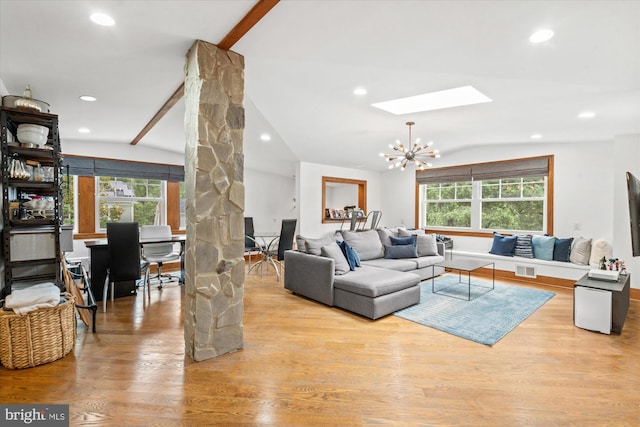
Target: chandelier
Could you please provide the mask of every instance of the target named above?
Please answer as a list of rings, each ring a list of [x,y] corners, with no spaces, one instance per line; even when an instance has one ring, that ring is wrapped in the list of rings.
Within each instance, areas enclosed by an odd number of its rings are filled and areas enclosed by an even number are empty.
[[[430,150],[429,148],[433,145],[433,141],[420,145],[420,140],[418,137],[412,144],[411,127],[416,123],[412,122],[405,123],[409,128],[409,140],[407,148],[398,140],[396,140],[396,145],[390,144],[388,147],[395,151],[390,154],[384,153],[380,153],[380,157],[385,157],[385,160],[390,163],[389,169],[398,168],[404,170],[408,164],[413,163],[420,170],[433,165],[426,159],[440,157],[439,150]]]

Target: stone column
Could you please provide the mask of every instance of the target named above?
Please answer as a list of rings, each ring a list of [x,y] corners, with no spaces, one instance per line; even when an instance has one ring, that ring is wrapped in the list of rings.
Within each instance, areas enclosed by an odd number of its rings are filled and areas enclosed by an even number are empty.
[[[244,89],[244,58],[238,54],[220,49],[216,45],[197,40],[187,54],[185,70],[186,134],[185,168],[186,214],[187,233],[185,263],[185,320],[184,326],[185,350],[196,362],[241,349],[243,344],[244,226],[243,142],[244,110],[242,105]]]

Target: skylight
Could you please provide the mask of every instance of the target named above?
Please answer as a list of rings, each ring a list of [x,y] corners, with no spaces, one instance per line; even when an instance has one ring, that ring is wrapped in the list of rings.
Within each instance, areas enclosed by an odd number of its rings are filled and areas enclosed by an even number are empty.
[[[434,92],[372,104],[372,106],[394,114],[399,115],[454,107],[489,102],[493,101],[492,100],[471,86],[466,86],[457,88]]]

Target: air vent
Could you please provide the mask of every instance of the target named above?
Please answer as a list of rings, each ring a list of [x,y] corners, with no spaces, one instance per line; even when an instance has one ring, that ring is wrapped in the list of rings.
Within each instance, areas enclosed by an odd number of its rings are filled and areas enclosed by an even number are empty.
[[[535,267],[529,266],[520,265],[516,265],[516,270],[515,275],[518,276],[530,278],[536,278],[536,271]]]

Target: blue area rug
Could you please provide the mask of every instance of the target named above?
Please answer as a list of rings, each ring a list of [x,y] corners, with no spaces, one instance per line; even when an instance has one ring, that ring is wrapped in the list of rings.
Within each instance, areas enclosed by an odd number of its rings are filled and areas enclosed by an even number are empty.
[[[495,290],[491,290],[492,281],[471,277],[471,301],[467,301],[468,287],[466,283],[458,284],[458,274],[445,274],[435,279],[436,294],[432,294],[432,284],[431,279],[421,282],[421,303],[394,313],[396,316],[476,342],[491,346],[505,336],[556,294],[552,292],[496,283]]]

